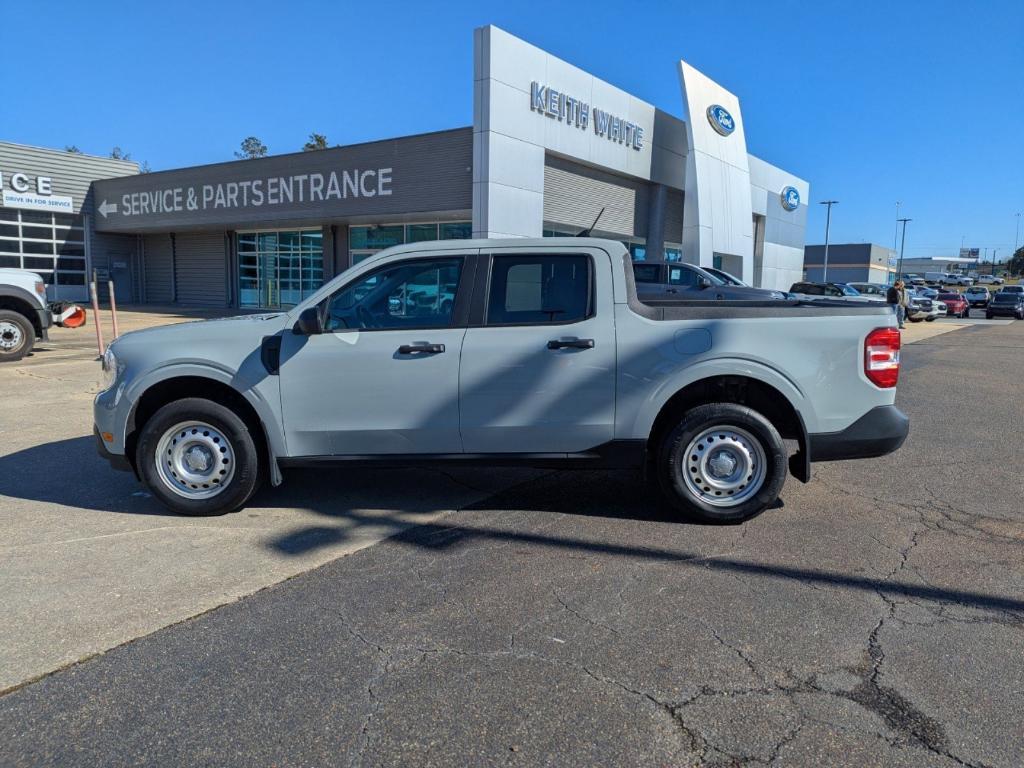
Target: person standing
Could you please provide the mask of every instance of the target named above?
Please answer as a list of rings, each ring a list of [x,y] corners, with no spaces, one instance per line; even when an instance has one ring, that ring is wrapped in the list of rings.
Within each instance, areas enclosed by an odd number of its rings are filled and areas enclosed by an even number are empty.
[[[904,284],[902,280],[898,280],[887,290],[886,299],[887,303],[892,307],[897,317],[898,325],[898,329],[903,329],[906,312],[905,309],[906,293],[904,289]]]

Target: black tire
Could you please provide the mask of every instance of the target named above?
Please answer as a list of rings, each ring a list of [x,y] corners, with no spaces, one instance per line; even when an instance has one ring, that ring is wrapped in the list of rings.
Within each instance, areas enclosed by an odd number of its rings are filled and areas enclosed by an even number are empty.
[[[991,313],[986,313],[986,319],[990,320],[993,319],[994,315]]]
[[[788,472],[786,447],[776,428],[761,414],[745,406],[729,403],[714,403],[698,406],[685,413],[679,422],[667,432],[658,448],[656,474],[664,497],[673,509],[691,519],[707,523],[739,523],[756,515],[777,501]],[[713,504],[706,500],[713,498],[709,492],[703,499],[693,491],[684,478],[684,472],[696,469],[691,456],[687,455],[692,444],[704,431],[712,429],[727,432],[732,428],[737,428],[757,441],[764,456],[763,477],[756,492],[733,506],[721,506],[730,503],[724,498]],[[709,440],[716,440],[720,436],[712,435]]]
[[[962,318],[967,319],[971,318],[970,317],[970,311],[969,308],[965,309],[962,315]]]
[[[12,310],[0,309],[0,362],[13,362],[21,359],[32,351],[35,341],[35,330],[31,320],[19,312]]]
[[[207,516],[223,514],[241,508],[256,490],[260,477],[260,460],[256,443],[245,422],[233,410],[212,401],[200,398],[187,398],[169,403],[158,410],[144,425],[139,436],[135,457],[137,470],[147,488],[166,506],[176,513],[192,516]],[[234,465],[223,486],[205,486],[215,490],[216,495],[208,498],[189,498],[184,495],[189,492],[181,480],[182,490],[175,492],[161,474],[161,469],[157,465],[157,453],[164,436],[178,424],[197,422],[209,425],[225,437]]]
[[[936,316],[930,316],[924,319],[927,322],[932,322],[936,320]]]

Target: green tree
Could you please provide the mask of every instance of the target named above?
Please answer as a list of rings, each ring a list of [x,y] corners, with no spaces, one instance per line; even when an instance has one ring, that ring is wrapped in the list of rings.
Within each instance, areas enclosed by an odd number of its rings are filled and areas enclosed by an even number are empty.
[[[75,145],[66,145],[65,152],[76,154],[82,154],[82,151]]]
[[[1020,246],[1015,252],[1006,265],[1010,273],[1010,274],[1017,275],[1024,273],[1024,246]]]
[[[244,139],[241,143],[240,147],[241,151],[235,151],[235,156],[240,159],[252,159],[265,157],[268,152],[267,146],[255,136],[251,136]]]
[[[114,146],[110,152],[109,157],[113,159],[122,160],[131,160],[131,154],[122,150],[119,146]]]
[[[305,151],[312,151],[325,149],[329,146],[325,135],[316,133],[311,133],[309,136],[309,140],[303,145],[302,150]]]

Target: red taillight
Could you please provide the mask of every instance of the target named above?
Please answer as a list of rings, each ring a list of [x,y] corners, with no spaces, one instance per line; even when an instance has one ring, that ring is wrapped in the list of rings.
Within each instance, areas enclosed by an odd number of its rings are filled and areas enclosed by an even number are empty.
[[[901,341],[899,331],[894,328],[878,328],[868,334],[865,341],[864,364],[865,376],[879,388],[890,388],[896,386],[899,374]]]

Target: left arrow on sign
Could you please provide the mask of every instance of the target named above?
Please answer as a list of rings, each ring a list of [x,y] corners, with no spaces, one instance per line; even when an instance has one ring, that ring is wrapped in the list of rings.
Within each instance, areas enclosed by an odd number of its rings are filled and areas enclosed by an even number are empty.
[[[109,213],[117,213],[117,203],[109,203],[104,199],[102,203],[98,206],[98,210],[105,219]]]

